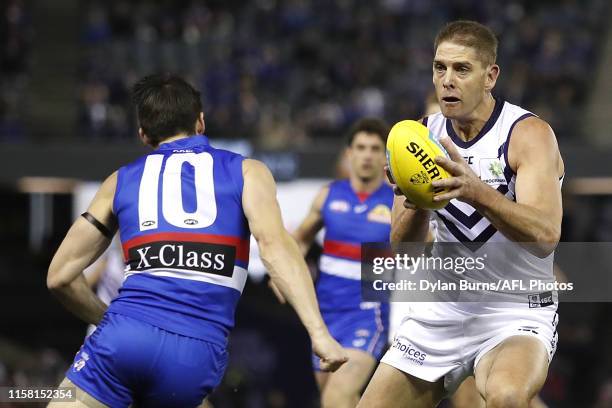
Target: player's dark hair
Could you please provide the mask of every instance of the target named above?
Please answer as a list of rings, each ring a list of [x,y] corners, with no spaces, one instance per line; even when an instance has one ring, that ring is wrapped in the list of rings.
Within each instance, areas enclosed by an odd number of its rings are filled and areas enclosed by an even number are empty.
[[[440,30],[435,39],[434,46],[434,53],[442,42],[447,41],[453,42],[464,46],[474,48],[485,66],[493,64],[496,62],[498,42],[496,37],[491,29],[484,25],[474,21],[464,20],[460,20],[449,23]]]
[[[139,125],[154,147],[167,138],[180,133],[194,134],[196,122],[202,109],[202,105],[200,93],[182,78],[172,74],[157,74],[144,77],[133,86],[133,101],[136,108]]]
[[[354,123],[351,127],[348,133],[347,141],[347,145],[351,146],[355,136],[358,132],[363,132],[377,135],[382,141],[384,146],[386,143],[387,137],[390,129],[386,122],[380,119],[376,118],[363,118]]]

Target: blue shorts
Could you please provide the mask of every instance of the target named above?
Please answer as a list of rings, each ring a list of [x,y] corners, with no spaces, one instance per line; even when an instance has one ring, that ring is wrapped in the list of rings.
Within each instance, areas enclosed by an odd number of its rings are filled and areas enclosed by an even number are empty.
[[[389,317],[389,311],[388,304],[381,304],[380,303],[362,303],[362,308],[353,310],[328,312],[322,312],[323,318],[328,328],[330,333],[344,348],[361,350],[371,355],[377,360],[381,358],[386,348],[388,335]],[[316,371],[320,371],[319,358],[313,354],[312,359],[313,366]]]
[[[201,340],[176,334],[123,315],[107,312],[92,335],[88,337],[76,356],[74,362],[67,373],[67,377],[80,388],[101,402],[111,407],[127,407],[131,404],[150,407],[196,407],[221,382],[227,363],[227,351],[223,347]]]

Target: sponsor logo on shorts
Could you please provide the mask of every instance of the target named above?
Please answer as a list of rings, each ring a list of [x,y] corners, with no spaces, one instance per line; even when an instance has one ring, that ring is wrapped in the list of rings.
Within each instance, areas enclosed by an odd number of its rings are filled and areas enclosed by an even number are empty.
[[[549,352],[550,357],[552,358],[556,350],[558,339],[558,332],[555,330],[554,334],[550,342],[551,348]]]
[[[89,359],[89,357],[87,353],[82,351],[81,356],[73,365],[73,369],[78,372],[79,371],[84,367]]]
[[[352,346],[358,348],[363,347],[366,343],[366,339],[364,338],[359,338],[352,341]]]
[[[146,244],[130,248],[128,252],[129,258],[128,264],[131,271],[141,271],[158,268],[182,269],[231,277],[233,273],[236,251],[236,247],[228,245],[193,242],[161,241]]]
[[[366,337],[370,336],[370,331],[366,329],[359,329],[355,331],[355,336],[358,337]]]
[[[554,305],[553,295],[551,291],[547,291],[549,292],[545,292],[537,294],[528,295],[529,308],[537,308],[549,306]]]
[[[375,309],[379,307],[380,307],[380,302],[361,302],[360,305],[360,309],[362,310],[366,310]]]
[[[522,326],[518,328],[519,331],[528,332],[534,334],[539,334],[538,329],[540,328],[536,326]]]
[[[419,365],[422,365],[426,358],[427,354],[420,351],[415,348],[411,343],[407,342],[401,340],[396,337],[393,341],[391,348],[396,349],[403,353],[404,358]]]

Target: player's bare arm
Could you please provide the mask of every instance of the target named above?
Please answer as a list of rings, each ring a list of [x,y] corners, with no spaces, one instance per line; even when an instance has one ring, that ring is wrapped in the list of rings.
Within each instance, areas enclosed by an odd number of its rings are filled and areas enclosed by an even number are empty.
[[[322,209],[329,192],[329,186],[327,185],[319,191],[312,204],[308,213],[298,228],[292,234],[298,244],[303,255],[307,253],[313,242],[317,234],[323,227]]]
[[[109,246],[111,239],[103,234],[99,229],[83,217],[78,217],[68,232],[53,258],[48,271],[47,280],[47,286],[69,311],[90,324],[98,324],[102,317],[107,307],[91,289],[83,275],[83,270],[92,264]],[[111,209],[116,185],[116,173],[112,173],[103,183],[89,207],[87,211],[113,234],[116,230],[116,221]]]
[[[450,158],[438,157],[435,161],[452,174],[451,178],[433,181],[434,187],[443,187],[450,190],[434,198],[440,200],[456,198],[472,205],[482,214],[501,232],[513,241],[536,244],[537,255],[546,256],[554,250],[560,238],[562,207],[559,178],[563,173],[563,164],[553,131],[544,120],[534,117],[519,122],[511,134],[508,156],[510,166],[516,174],[516,202],[509,200],[500,193],[480,180],[463,159],[449,139],[445,138],[440,141],[448,151]]]
[[[417,208],[417,209],[406,208],[404,204],[406,200],[403,196],[395,196],[392,209],[391,218],[391,226],[390,243],[405,242],[425,242],[429,229],[430,210]]]
[[[261,258],[273,282],[294,308],[310,335],[314,352],[321,358],[322,369],[334,371],[347,361],[346,353],[342,348],[330,335],[320,315],[312,281],[303,257],[296,242],[286,230],[283,224],[279,206],[276,197],[276,188],[272,175],[265,165],[255,160],[244,160],[243,165],[244,184],[243,193],[243,207],[250,229],[258,244]]]
[[[303,256],[307,254],[309,249],[312,245],[317,234],[323,227],[322,208],[329,192],[329,186],[327,185],[320,190],[315,198],[307,215],[298,228],[292,234],[298,245]],[[272,281],[269,281],[268,284],[271,289],[280,303],[285,304],[286,300],[280,291]]]
[[[427,237],[429,229],[430,210],[418,208],[405,197],[395,183],[388,166],[385,166],[385,172],[390,183],[392,184],[395,195],[392,208],[391,217],[390,243],[407,242],[424,242]]]

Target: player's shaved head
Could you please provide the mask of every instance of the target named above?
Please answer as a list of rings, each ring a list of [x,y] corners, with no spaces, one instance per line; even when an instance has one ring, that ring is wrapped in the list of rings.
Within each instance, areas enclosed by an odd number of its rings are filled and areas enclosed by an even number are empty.
[[[165,139],[178,134],[183,133],[190,135],[195,133],[195,124],[202,110],[200,93],[182,78],[171,74],[158,74],[144,77],[133,86],[133,99],[136,109],[140,128],[150,141],[152,145],[156,146]]]
[[[484,66],[495,64],[497,55],[498,42],[496,36],[489,28],[484,25],[474,21],[463,20],[460,20],[449,23],[440,30],[436,37],[434,44],[434,53],[442,42],[447,41],[475,49],[476,52]]]

